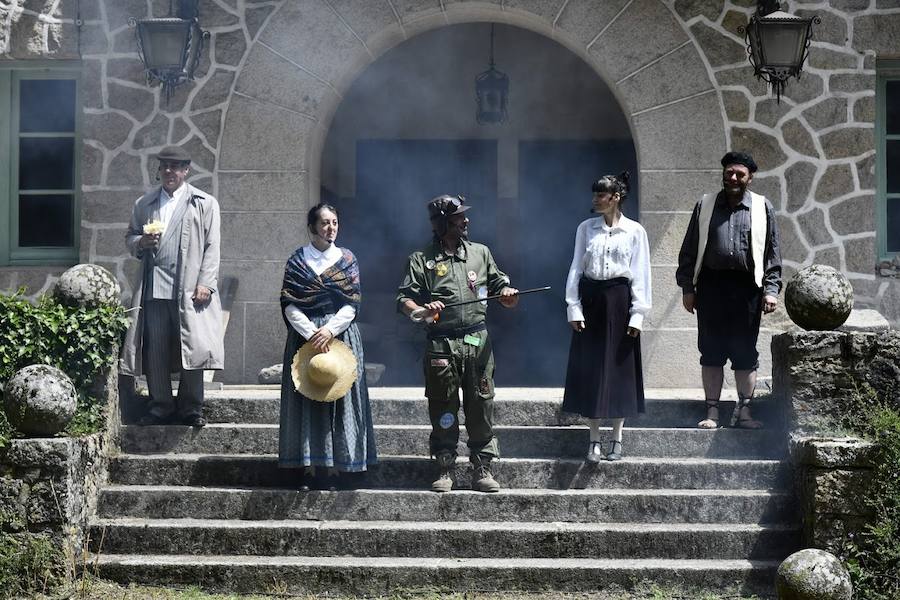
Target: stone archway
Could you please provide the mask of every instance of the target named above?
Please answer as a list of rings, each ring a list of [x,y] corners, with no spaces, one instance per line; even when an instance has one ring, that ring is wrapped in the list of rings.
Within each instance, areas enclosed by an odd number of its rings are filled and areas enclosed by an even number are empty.
[[[240,67],[226,113],[216,172],[219,186],[239,186],[248,201],[245,208],[223,214],[223,234],[234,244],[229,260],[247,263],[247,271],[263,272],[268,290],[243,313],[242,367],[245,379],[260,365],[280,361],[279,353],[265,346],[284,334],[272,302],[284,258],[303,241],[303,212],[319,198],[319,172],[323,145],[335,110],[355,77],[386,50],[417,34],[453,23],[489,21],[517,26],[550,37],[584,59],[612,89],[629,120],[640,172],[641,218],[650,235],[655,287],[655,306],[645,334],[645,360],[654,366],[647,385],[694,387],[698,380],[690,361],[692,319],[682,313],[673,275],[679,243],[693,204],[701,191],[717,180],[717,162],[728,144],[721,100],[705,62],[688,33],[666,5],[658,0],[612,0],[605,3],[521,0],[496,4],[476,1],[448,3],[422,0],[362,2],[332,0],[328,2],[283,3],[268,19]]]

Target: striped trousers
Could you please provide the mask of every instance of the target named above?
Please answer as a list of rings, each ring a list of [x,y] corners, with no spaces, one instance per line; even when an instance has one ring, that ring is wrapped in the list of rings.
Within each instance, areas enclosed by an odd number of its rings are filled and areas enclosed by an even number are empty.
[[[144,305],[142,349],[143,370],[146,376],[150,398],[149,413],[161,419],[167,419],[173,416],[180,420],[201,415],[203,398],[203,370],[186,370],[182,368],[179,311],[175,300],[145,300]],[[180,375],[177,398],[173,398],[171,379],[171,372],[178,370]]]

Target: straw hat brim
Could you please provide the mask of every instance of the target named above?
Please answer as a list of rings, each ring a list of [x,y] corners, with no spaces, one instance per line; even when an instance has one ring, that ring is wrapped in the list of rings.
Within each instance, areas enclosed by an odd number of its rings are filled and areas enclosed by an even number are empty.
[[[310,343],[306,343],[299,348],[292,362],[291,375],[296,390],[303,395],[313,400],[323,402],[332,402],[346,395],[356,380],[358,367],[356,358],[351,349],[344,343],[334,338],[331,343],[329,353],[333,353],[341,365],[340,374],[333,383],[325,385],[320,384],[312,380],[309,376],[309,363],[312,358],[319,353]]]

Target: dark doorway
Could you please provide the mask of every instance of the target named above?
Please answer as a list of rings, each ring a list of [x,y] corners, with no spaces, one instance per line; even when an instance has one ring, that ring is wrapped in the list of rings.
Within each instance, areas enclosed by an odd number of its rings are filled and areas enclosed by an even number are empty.
[[[520,287],[552,286],[552,293],[522,297],[518,310],[521,314],[512,340],[517,355],[515,367],[509,377],[498,373],[502,385],[547,386],[563,386],[571,331],[566,319],[565,282],[572,259],[575,231],[580,222],[591,217],[591,183],[603,175],[629,170],[633,175],[634,186],[624,207],[627,216],[636,220],[638,214],[636,158],[631,141],[579,141],[522,141],[519,146],[519,236],[517,264],[518,276],[516,285]]]
[[[365,343],[366,361],[386,365],[380,385],[420,385],[422,381],[421,361],[424,335],[421,329],[396,313],[394,298],[409,254],[427,244],[432,239],[426,204],[431,198],[443,193],[462,194],[472,206],[470,232],[473,240],[488,244],[493,244],[496,229],[497,145],[495,140],[360,140],[357,146],[357,197],[345,201],[335,199],[340,215],[339,245],[349,247],[356,255],[360,264],[363,299],[359,320]]]

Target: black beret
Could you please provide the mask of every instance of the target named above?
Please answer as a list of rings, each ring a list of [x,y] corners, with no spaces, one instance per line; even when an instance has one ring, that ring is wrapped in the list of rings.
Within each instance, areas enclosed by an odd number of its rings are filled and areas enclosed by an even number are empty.
[[[743,165],[749,169],[750,173],[755,173],[758,168],[752,156],[747,153],[731,151],[725,154],[721,160],[722,167],[724,168],[728,166],[728,165],[737,164]]]
[[[169,161],[190,163],[191,159],[190,155],[185,150],[178,146],[166,146],[159,151],[156,155],[156,158],[161,161]]]

